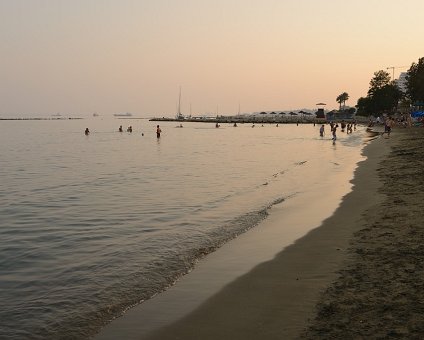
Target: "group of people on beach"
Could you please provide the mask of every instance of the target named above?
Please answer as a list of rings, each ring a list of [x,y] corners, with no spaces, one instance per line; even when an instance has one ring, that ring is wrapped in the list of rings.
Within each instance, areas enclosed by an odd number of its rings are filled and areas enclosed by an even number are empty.
[[[370,118],[368,125],[368,127],[373,127],[376,125],[384,125],[384,132],[381,132],[381,135],[387,135],[389,138],[393,128],[397,126],[405,128],[412,127],[413,123],[412,118],[410,114],[402,114],[396,118],[390,115],[387,115],[379,116],[375,119]]]

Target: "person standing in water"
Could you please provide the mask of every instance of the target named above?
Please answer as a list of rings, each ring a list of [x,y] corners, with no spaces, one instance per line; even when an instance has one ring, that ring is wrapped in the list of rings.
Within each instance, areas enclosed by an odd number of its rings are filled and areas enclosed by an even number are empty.
[[[334,126],[332,130],[332,136],[333,144],[335,144],[337,138],[336,133],[338,126],[338,124],[334,125]]]
[[[320,133],[320,137],[324,137],[325,132],[325,128],[324,125],[321,125],[319,132]]]
[[[88,128],[86,128],[85,131],[85,135],[89,135],[90,132]]]
[[[160,126],[158,125],[157,124],[156,135],[157,133],[157,138],[160,138],[161,132]]]

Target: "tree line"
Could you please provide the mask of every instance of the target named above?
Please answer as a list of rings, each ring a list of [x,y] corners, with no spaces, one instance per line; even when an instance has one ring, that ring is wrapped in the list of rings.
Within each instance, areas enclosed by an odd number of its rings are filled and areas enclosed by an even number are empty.
[[[383,70],[376,71],[371,79],[369,89],[366,97],[359,97],[356,107],[358,115],[368,116],[372,114],[391,113],[399,110],[406,111],[410,109],[411,105],[419,107],[424,106],[424,57],[419,59],[417,63],[413,62],[406,75],[406,92],[402,91],[395,80],[391,78],[389,73]],[[340,96],[336,99],[339,103]]]

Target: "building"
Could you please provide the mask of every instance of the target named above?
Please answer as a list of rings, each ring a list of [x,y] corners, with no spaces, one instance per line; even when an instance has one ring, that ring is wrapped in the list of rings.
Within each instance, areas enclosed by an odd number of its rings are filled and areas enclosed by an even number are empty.
[[[401,72],[398,79],[394,81],[396,82],[396,84],[400,90],[404,93],[406,93],[407,89],[407,82],[406,75],[407,77],[407,72]]]

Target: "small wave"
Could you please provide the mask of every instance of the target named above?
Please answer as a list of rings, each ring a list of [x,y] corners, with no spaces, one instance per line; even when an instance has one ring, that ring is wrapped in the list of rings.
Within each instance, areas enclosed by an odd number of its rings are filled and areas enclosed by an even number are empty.
[[[275,205],[282,203],[287,199],[292,197],[294,195],[292,195],[288,197],[281,197],[274,200],[269,206],[269,208],[270,208]]]
[[[193,239],[183,246],[178,254],[174,253],[170,254],[169,258],[164,258],[153,263],[151,269],[155,273],[149,272],[137,273],[133,281],[137,282],[136,286],[143,285],[142,281],[149,280],[149,290],[141,289],[135,289],[130,285],[126,287],[125,292],[121,292],[121,297],[116,305],[112,304],[108,304],[108,309],[103,311],[103,322],[92,326],[88,333],[93,335],[100,325],[105,324],[106,320],[110,321],[122,315],[132,307],[149,299],[164,291],[174,285],[183,276],[191,272],[199,260],[218,249],[226,243],[260,224],[269,214],[269,209],[273,206],[282,202],[291,197],[279,197],[260,209],[249,212],[232,219],[208,232],[201,235],[201,237]],[[122,300],[125,295],[126,305]],[[156,281],[153,286],[152,281]]]

